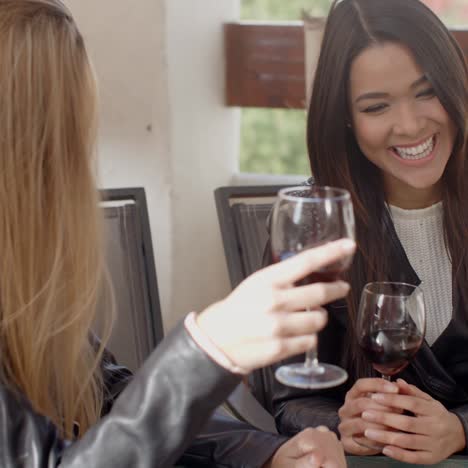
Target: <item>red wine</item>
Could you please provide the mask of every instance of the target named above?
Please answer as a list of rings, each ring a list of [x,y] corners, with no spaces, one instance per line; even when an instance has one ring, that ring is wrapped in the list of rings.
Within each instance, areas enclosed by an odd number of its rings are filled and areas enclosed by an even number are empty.
[[[415,329],[383,329],[372,333],[363,337],[360,343],[360,346],[366,357],[372,364],[375,370],[386,376],[391,376],[399,372],[405,368],[421,346],[423,339],[422,335]]]
[[[333,282],[339,280],[341,275],[347,267],[346,261],[338,261],[317,271],[313,272],[300,281],[296,282],[296,286],[302,286],[314,283],[321,282]],[[296,254],[293,252],[284,252],[278,256],[273,255],[273,261],[276,263],[280,261],[284,260]]]
[[[343,273],[343,269],[338,265],[331,265],[320,270],[312,273],[302,280],[301,283],[306,284],[321,282],[332,282],[336,281],[340,279],[340,275]]]

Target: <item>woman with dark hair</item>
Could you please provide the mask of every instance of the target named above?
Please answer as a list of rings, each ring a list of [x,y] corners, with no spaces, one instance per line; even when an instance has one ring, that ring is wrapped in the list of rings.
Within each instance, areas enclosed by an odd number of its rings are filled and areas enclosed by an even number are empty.
[[[344,296],[350,288],[344,281],[294,288],[295,281],[330,262],[353,253],[355,246],[350,239],[313,249],[252,275],[229,295],[198,314],[192,313],[169,333],[132,379],[128,371],[118,366],[105,349],[111,328],[105,325],[99,342],[91,332],[98,314],[97,300],[106,289],[101,211],[94,173],[94,146],[97,127],[97,95],[95,78],[83,38],[68,8],[59,0],[0,0],[0,256],[2,263],[0,274],[0,467],[51,467],[136,468],[173,466],[218,406],[251,370],[307,349],[312,334],[325,325],[326,315],[298,312]],[[210,438],[196,444],[190,464],[229,464],[276,467],[285,465],[345,467],[344,453],[335,435],[323,428],[307,430],[292,439],[260,432],[240,423],[230,421],[213,429]],[[105,317],[113,308],[98,312],[100,321],[111,324]]]
[[[344,366],[350,375],[348,383],[335,389],[314,393],[272,384],[272,409],[281,432],[291,434],[310,425],[325,424],[340,434],[346,451],[353,454],[373,454],[381,452],[400,460],[415,463],[433,463],[465,449],[468,425],[468,217],[466,148],[468,91],[467,68],[463,52],[441,21],[419,0],[338,0],[333,3],[325,30],[308,114],[307,139],[313,183],[342,187],[351,192],[355,210],[358,251],[347,276],[352,288],[346,300],[329,305],[329,322],[319,338],[320,360]],[[359,349],[354,329],[361,291],[367,282],[386,280],[420,284],[425,296],[427,315],[426,339],[412,363],[398,375],[397,383],[389,383],[377,377]]]

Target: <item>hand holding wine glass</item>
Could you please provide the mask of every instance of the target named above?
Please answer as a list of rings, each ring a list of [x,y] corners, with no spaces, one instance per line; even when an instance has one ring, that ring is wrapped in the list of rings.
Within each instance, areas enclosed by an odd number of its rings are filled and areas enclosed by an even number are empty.
[[[373,394],[398,393],[398,386],[389,382],[392,376],[404,369],[415,355],[422,343],[425,331],[425,311],[422,290],[416,286],[404,283],[378,282],[366,284],[362,292],[356,329],[359,346],[376,371],[381,373],[383,378],[380,382],[376,378],[359,379],[347,395],[345,403],[339,412],[341,421],[339,428],[346,451],[358,455],[379,453],[384,446],[374,440],[370,440],[364,436],[372,430],[389,431],[387,427],[378,424],[378,421],[362,418],[363,414],[399,414],[403,411],[373,400]]]
[[[338,427],[340,438],[346,452],[353,455],[366,456],[381,453],[383,446],[365,437],[365,432],[370,429],[383,430],[389,429],[385,426],[362,418],[362,414],[371,411],[382,413],[395,413],[394,408],[375,401],[371,396],[377,394],[397,395],[400,389],[396,383],[390,382],[380,378],[362,378],[358,379],[347,393],[343,404],[338,412],[340,420]]]
[[[377,393],[372,396],[373,400],[388,407],[394,408],[394,412],[386,412],[367,410],[362,415],[363,420],[380,426],[380,430],[368,429],[364,432],[365,437],[373,443],[383,447],[382,451],[385,455],[403,462],[426,466],[435,464],[447,458],[451,455],[465,449],[466,445],[465,430],[459,417],[454,413],[448,410],[442,403],[413,385],[407,383],[399,378],[396,383],[399,388],[399,394],[385,394]]]
[[[198,325],[204,333],[233,364],[247,372],[304,352],[308,348],[312,334],[322,329],[326,322],[326,315],[324,311],[320,312],[323,304],[342,298],[349,292],[349,285],[342,281],[295,287],[295,283],[302,278],[353,253],[355,248],[354,242],[345,239],[305,251],[283,262],[266,267],[249,276],[224,299],[210,306],[198,315],[196,319]],[[317,313],[299,312],[308,306],[312,307]]]
[[[350,194],[345,190],[331,187],[311,186],[300,186],[280,190],[274,207],[271,230],[271,244],[273,257],[276,262],[282,261],[304,250],[319,246],[338,239],[345,238],[354,240],[354,216]],[[304,364],[293,364],[282,366],[275,373],[277,379],[284,384],[302,388],[318,389],[332,387],[342,384],[347,378],[347,372],[334,365],[318,363],[316,346],[311,341],[311,347],[306,354],[306,358]],[[303,285],[336,281],[349,266],[352,259],[352,255],[342,257],[332,264],[308,275],[296,284]]]

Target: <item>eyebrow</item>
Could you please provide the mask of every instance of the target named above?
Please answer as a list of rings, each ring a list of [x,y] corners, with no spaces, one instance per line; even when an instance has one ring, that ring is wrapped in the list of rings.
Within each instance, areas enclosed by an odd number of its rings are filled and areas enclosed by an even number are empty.
[[[372,99],[379,99],[386,98],[390,95],[389,94],[384,92],[371,92],[360,95],[355,101],[355,104],[363,100]],[[417,88],[421,85],[429,81],[426,75],[424,75],[410,85],[410,88],[413,89]]]

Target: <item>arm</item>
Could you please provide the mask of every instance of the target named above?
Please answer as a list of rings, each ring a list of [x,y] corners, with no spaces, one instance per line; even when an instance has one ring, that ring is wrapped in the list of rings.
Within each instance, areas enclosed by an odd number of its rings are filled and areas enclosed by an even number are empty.
[[[184,328],[180,327],[163,341],[117,400],[109,414],[66,452],[63,458],[64,465],[70,467],[92,466],[96,468],[103,466],[171,466],[204,425],[213,411],[217,408],[240,381],[240,375],[232,373],[214,362],[195,342]],[[306,251],[299,255],[252,275],[234,290],[226,299],[214,304],[198,315],[197,324],[209,342],[193,334],[196,329],[191,329],[192,337],[213,346],[236,368],[248,372],[256,368],[305,351],[309,345],[311,336],[325,325],[324,314],[316,314],[293,312],[310,306],[315,310],[319,309],[322,302],[330,302],[342,297],[348,292],[349,286],[342,282],[312,285],[301,288],[290,287],[299,279],[333,261],[354,251],[355,245],[345,240]]]
[[[273,455],[280,446],[289,439],[279,435],[256,430],[247,424],[239,421],[226,414],[219,408],[214,414],[210,420],[181,458],[178,463],[187,466],[214,466],[256,468],[263,466]]]
[[[141,467],[172,466],[193,437],[206,422],[212,412],[239,382],[239,377],[228,372],[213,362],[193,341],[183,327],[179,325],[153,353],[142,368],[116,401],[110,413],[85,434],[83,438],[73,443],[61,440],[54,426],[44,417],[35,413],[25,399],[4,386],[0,386],[0,466],[26,466],[30,468],[57,467],[75,468],[86,466],[97,468],[137,466]]]
[[[217,365],[195,344],[183,327],[180,326],[162,342],[116,401],[110,413],[85,434],[83,438],[71,446],[63,455],[63,467],[71,467],[92,466],[96,468],[111,466],[115,467],[134,466],[144,467],[163,466],[171,466],[181,454],[192,438],[204,425],[212,412],[238,384],[240,378]]]
[[[56,466],[63,448],[61,466],[72,468],[86,466],[95,468],[136,466],[140,467],[171,466],[178,459],[192,439],[204,425],[212,413],[240,381],[240,376],[230,372],[211,359],[195,342],[181,324],[160,344],[116,401],[110,413],[86,433],[83,438],[71,445],[61,441],[53,429],[19,400],[12,413],[9,406],[0,418],[6,442],[0,448],[8,467],[27,457],[35,457],[35,463],[28,463],[29,468]],[[289,311],[304,310],[308,304],[319,309],[322,302],[330,302],[344,296],[350,287],[342,282],[312,285],[301,288],[291,287],[297,280],[353,251],[355,246],[347,240],[338,242],[306,251],[286,261],[257,273],[245,281],[224,300],[211,306],[198,316],[200,328],[235,368],[249,371],[306,350],[311,336],[325,324],[323,314],[285,313]],[[313,442],[309,451],[319,449]],[[251,323],[247,329],[239,324]]]
[[[228,468],[242,467],[247,468],[282,468],[286,466],[290,468],[297,468],[307,466],[324,466],[336,468],[344,468],[346,464],[343,448],[335,435],[323,427],[315,429],[307,429],[290,439],[278,435],[257,430],[222,413],[220,408],[214,415],[208,424],[179,462],[191,467],[216,467],[221,466]]]

